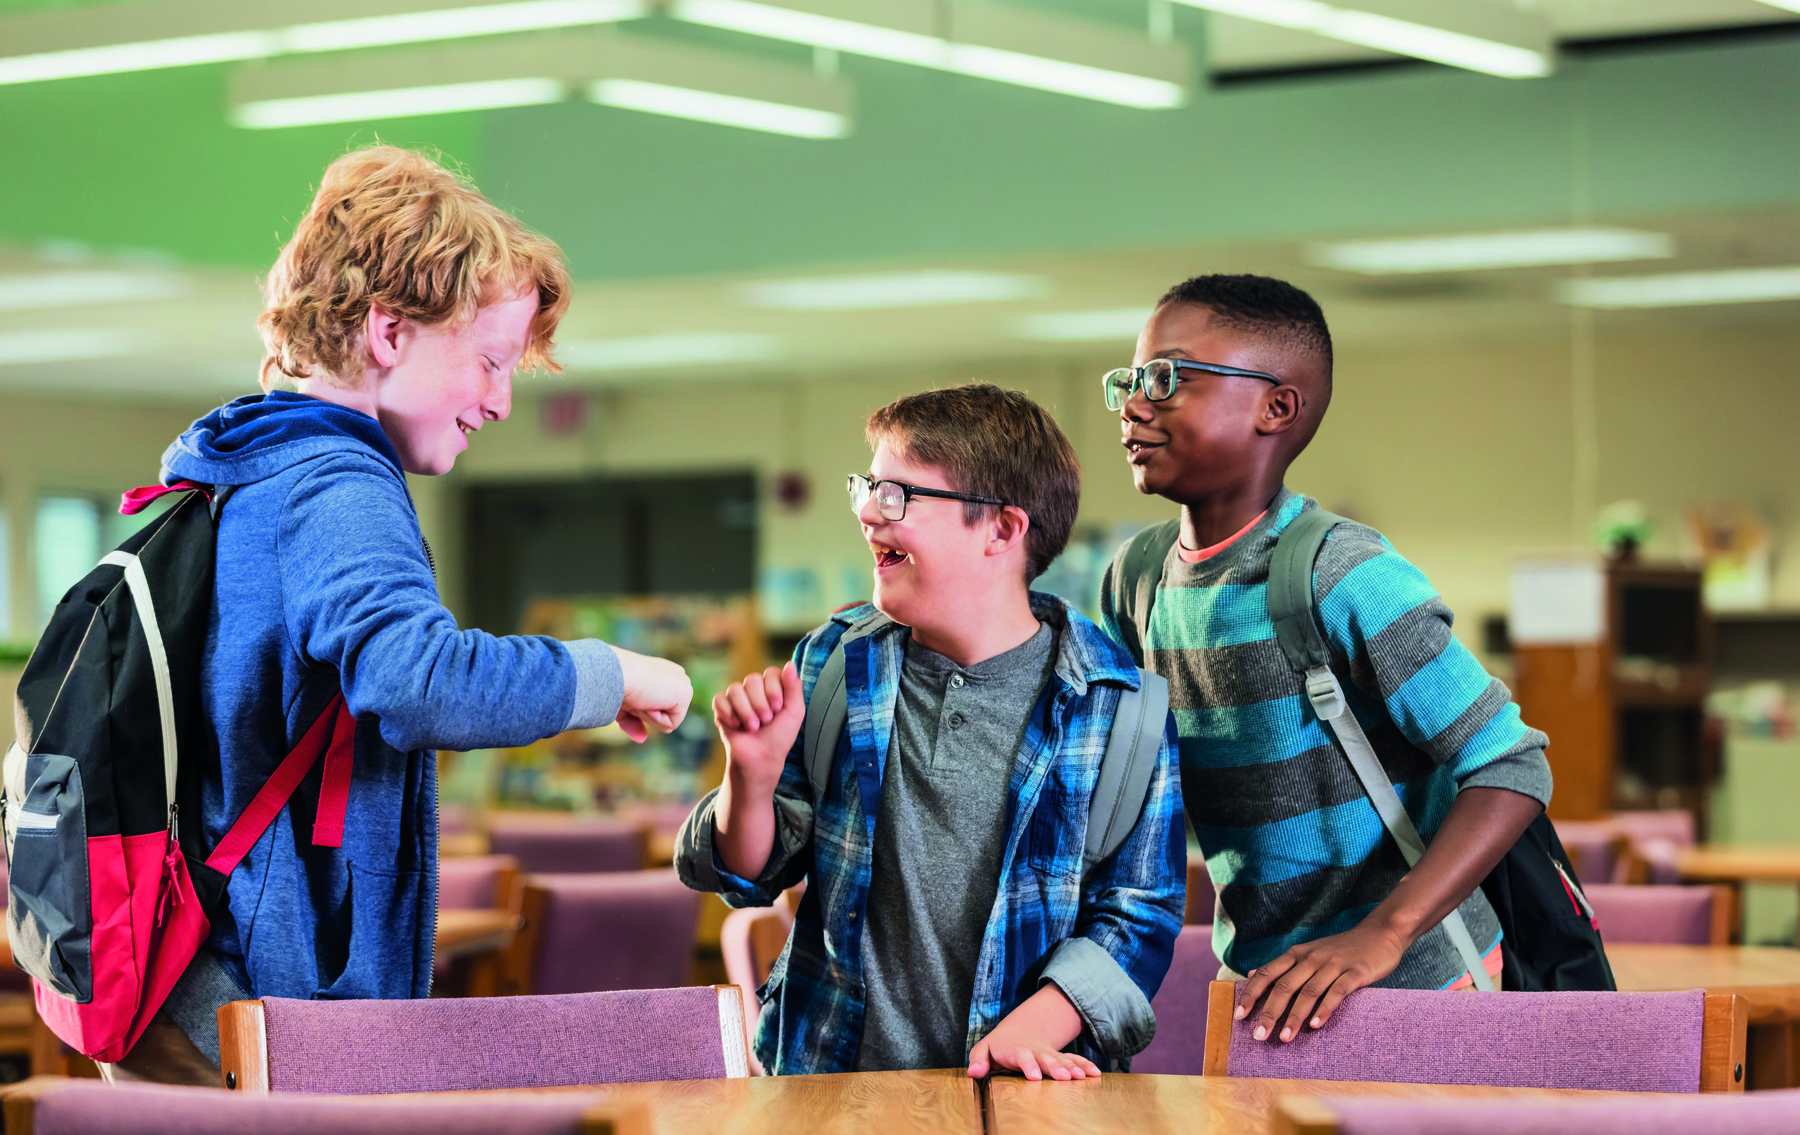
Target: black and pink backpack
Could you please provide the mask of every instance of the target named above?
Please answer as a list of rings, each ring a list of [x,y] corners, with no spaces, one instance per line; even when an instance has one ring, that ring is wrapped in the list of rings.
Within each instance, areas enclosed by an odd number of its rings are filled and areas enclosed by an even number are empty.
[[[184,484],[128,492],[121,510],[134,513],[164,494],[180,493],[167,510],[109,554],[62,597],[19,682],[15,712],[18,740],[6,753],[0,775],[0,822],[9,868],[7,930],[15,963],[33,979],[37,1012],[62,1041],[95,1060],[115,1063],[131,1050],[206,937],[229,874],[271,824],[311,766],[324,756],[323,788],[313,843],[340,847],[349,787],[355,721],[338,695],[215,847],[208,848],[201,820],[199,775],[206,757],[217,760],[216,740],[200,706],[201,668],[211,608],[218,516],[232,489]]]

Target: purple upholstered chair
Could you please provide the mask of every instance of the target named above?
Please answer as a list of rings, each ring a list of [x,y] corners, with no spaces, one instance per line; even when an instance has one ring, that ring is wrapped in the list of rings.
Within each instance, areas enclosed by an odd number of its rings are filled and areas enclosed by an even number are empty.
[[[518,861],[509,854],[465,857],[446,857],[439,860],[438,906],[442,909],[486,909],[506,906],[510,900],[509,884],[519,870]]]
[[[1633,1098],[1562,1100],[1536,1099],[1440,1099],[1416,1100],[1328,1097],[1290,1097],[1279,1102],[1272,1117],[1271,1135],[1502,1135],[1697,1135],[1768,1135],[1800,1133],[1800,1089],[1678,1100]]]
[[[1211,925],[1215,920],[1216,892],[1203,856],[1196,854],[1190,854],[1187,861],[1186,883],[1187,887],[1185,915],[1184,922],[1189,925]]]
[[[1651,944],[1727,945],[1730,939],[1732,900],[1729,887],[1652,885],[1593,885],[1582,888],[1596,914],[1603,940],[1610,944],[1640,943]]]
[[[1609,820],[1577,821],[1564,820],[1553,823],[1556,833],[1570,857],[1578,879],[1584,888],[1591,884],[1626,883],[1624,873],[1628,865],[1629,837]]]
[[[1740,997],[1696,991],[1660,993],[1574,992],[1546,993],[1504,992],[1490,994],[1366,988],[1349,995],[1320,1030],[1305,1029],[1290,1043],[1253,1040],[1254,1016],[1237,1022],[1231,1016],[1242,983],[1215,982],[1209,996],[1206,1074],[1271,1078],[1372,1081],[1657,1092],[1741,1091],[1748,1008]]]
[[[746,1037],[741,998],[735,987],[724,985],[567,995],[394,1001],[269,999],[231,1003],[220,1011],[221,1065],[227,1084],[250,1094],[298,1092],[344,1095],[541,1087],[747,1076]]]
[[[792,927],[793,916],[782,906],[733,910],[723,921],[720,933],[720,947],[728,981],[742,992],[746,1021],[755,1021],[760,1013],[761,1005],[757,993],[785,945]],[[764,1072],[753,1053],[750,1060],[752,1074],[760,1076]]]
[[[1221,966],[1212,950],[1212,925],[1186,925],[1176,939],[1172,964],[1152,1004],[1156,1019],[1156,1034],[1150,1045],[1132,1060],[1131,1071],[1138,1073],[1202,1075],[1209,989]]]
[[[8,1118],[21,1114],[21,1105],[29,1106],[30,1126],[39,1135],[254,1135],[456,1135],[593,1135],[648,1131],[651,1119],[642,1105],[631,1107],[605,1103],[604,1094],[579,1092],[544,1096],[511,1096],[504,1100],[444,1099],[376,1102],[329,1096],[288,1096],[278,1101],[209,1089],[141,1084],[106,1085],[92,1080],[34,1083],[8,1097]]]
[[[690,981],[701,895],[686,888],[671,868],[645,871],[532,876],[524,889],[523,927],[514,940],[521,957],[525,991],[548,994],[673,987]]]
[[[645,832],[638,826],[606,820],[538,820],[496,819],[490,824],[488,834],[491,853],[515,856],[524,871],[533,874],[641,871],[647,864],[647,842]]]
[[[449,803],[439,803],[438,828],[439,836],[467,834],[471,829],[469,810],[465,805]]]

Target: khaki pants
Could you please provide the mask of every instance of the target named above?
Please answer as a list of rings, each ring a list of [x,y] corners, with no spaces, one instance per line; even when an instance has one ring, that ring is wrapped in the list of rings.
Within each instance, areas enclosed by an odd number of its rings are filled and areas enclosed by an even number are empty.
[[[218,1088],[223,1088],[220,1069],[205,1056],[166,1012],[159,1012],[138,1042],[122,1061],[112,1064],[96,1062],[103,1078],[110,1083],[145,1082]]]

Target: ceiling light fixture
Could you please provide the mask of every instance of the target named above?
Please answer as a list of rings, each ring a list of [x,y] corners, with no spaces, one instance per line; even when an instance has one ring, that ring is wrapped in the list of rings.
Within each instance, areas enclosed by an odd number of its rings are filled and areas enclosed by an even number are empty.
[[[101,329],[53,329],[32,331],[0,333],[0,366],[52,363],[127,356],[139,352],[144,344],[138,336],[125,332]]]
[[[1048,280],[1035,276],[967,271],[924,271],[907,273],[765,281],[744,286],[739,293],[743,302],[751,306],[794,311],[852,311],[1010,301],[1040,297],[1049,291]]]
[[[602,79],[589,86],[589,99],[601,105],[799,137],[825,139],[846,137],[851,127],[847,116],[833,112],[632,79]]]
[[[165,300],[180,297],[189,291],[188,281],[178,276],[110,271],[65,271],[50,273],[0,277],[0,311],[37,310],[128,302]]]
[[[540,105],[561,101],[565,95],[563,85],[553,79],[528,78],[345,93],[247,102],[232,108],[232,123],[244,128],[265,129]]]
[[[1422,5],[1418,0],[1365,0],[1356,8],[1343,8],[1313,0],[1179,0],[1193,7],[1307,32],[1420,59],[1507,78],[1545,77],[1553,72],[1553,40],[1547,23],[1497,4],[1452,6],[1434,2]],[[1407,17],[1423,15],[1430,23]]]
[[[748,0],[673,0],[669,14],[683,21],[1138,108],[1157,109],[1183,106],[1189,65],[1185,47],[1163,44],[1110,27],[1039,12],[988,5],[978,0],[947,0],[941,5],[911,0],[876,7],[851,0],[794,0],[780,6]]]
[[[232,76],[232,120],[242,127],[269,128],[556,103],[575,90],[604,105],[810,138],[838,138],[849,133],[853,98],[845,80],[817,76],[810,70],[603,29],[578,29],[478,44],[437,45],[384,52],[275,61],[241,69]],[[433,81],[452,75],[464,80],[453,85]]]
[[[1140,306],[1114,309],[1033,314],[1023,317],[1014,325],[1014,337],[1029,340],[1051,342],[1118,341],[1134,341],[1152,312]]]
[[[1570,305],[1604,309],[1645,308],[1800,300],[1800,266],[1567,280],[1558,284],[1557,298]]]
[[[694,333],[573,341],[559,344],[554,351],[559,361],[567,371],[594,371],[663,368],[703,362],[716,363],[751,362],[774,358],[780,353],[781,343],[777,337],[768,335],[714,333]]]
[[[1563,228],[1506,232],[1454,234],[1440,236],[1316,244],[1303,250],[1308,264],[1371,275],[1447,272],[1667,258],[1675,254],[1674,238],[1666,234],[1615,228]]]
[[[290,53],[313,53],[608,23],[645,16],[645,0],[519,0],[515,3],[447,5],[441,0],[424,0],[416,10],[284,26],[245,27],[263,22],[244,12],[279,11],[274,5],[252,7],[222,4],[214,0],[151,0],[131,5],[34,13],[0,20],[0,40],[9,54],[0,60],[0,85],[265,58]],[[342,0],[312,4],[314,13],[366,11],[368,5]],[[200,29],[237,23],[232,30],[204,32]],[[200,34],[168,36],[170,29],[190,29]]]

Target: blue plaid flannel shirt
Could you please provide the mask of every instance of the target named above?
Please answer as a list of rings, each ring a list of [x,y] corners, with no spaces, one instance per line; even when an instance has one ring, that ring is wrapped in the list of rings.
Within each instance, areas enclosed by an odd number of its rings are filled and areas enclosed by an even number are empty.
[[[1163,742],[1137,827],[1111,858],[1085,871],[1084,855],[1089,803],[1121,690],[1138,686],[1138,672],[1126,651],[1062,599],[1033,592],[1033,611],[1058,632],[1057,661],[1014,761],[1001,880],[981,947],[965,1052],[1046,981],[1055,981],[1083,1017],[1083,1034],[1069,1047],[1106,1067],[1121,1068],[1155,1036],[1152,999],[1164,978],[1184,916],[1186,856],[1173,720],[1165,723]],[[860,1042],[865,1006],[860,947],[873,860],[874,832],[908,629],[883,619],[845,642],[847,721],[834,761],[829,790],[815,811],[799,739],[790,753],[775,796],[776,844],[764,873],[754,881],[733,875],[715,858],[712,794],[697,804],[678,837],[676,866],[684,882],[698,890],[718,892],[733,907],[768,906],[789,886],[809,880],[790,939],[759,995],[764,1005],[754,1035],[757,1057],[774,1075],[851,1071]],[[838,614],[801,641],[794,656],[808,697],[827,658],[853,625],[877,613],[865,606]]]

